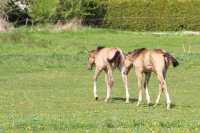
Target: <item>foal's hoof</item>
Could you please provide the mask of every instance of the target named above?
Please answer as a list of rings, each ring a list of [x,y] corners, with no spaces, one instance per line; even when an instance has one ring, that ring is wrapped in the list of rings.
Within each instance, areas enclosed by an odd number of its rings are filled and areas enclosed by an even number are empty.
[[[129,101],[125,101],[126,105],[127,104],[131,103]]]
[[[170,110],[171,109],[171,105],[169,104],[167,104],[167,110]]]
[[[106,99],[103,101],[107,103],[107,102],[110,100],[106,98]]]
[[[96,102],[98,99],[98,97],[95,97]]]

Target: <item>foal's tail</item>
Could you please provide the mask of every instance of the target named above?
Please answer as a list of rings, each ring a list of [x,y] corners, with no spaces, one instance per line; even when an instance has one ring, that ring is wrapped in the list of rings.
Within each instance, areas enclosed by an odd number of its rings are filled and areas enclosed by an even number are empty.
[[[121,56],[120,51],[117,50],[112,58],[113,59],[107,59],[109,63],[112,63],[118,60]]]
[[[109,63],[114,63],[115,67],[121,68],[121,64],[122,65],[125,58],[123,53],[121,49],[117,48],[116,49],[116,50],[112,58],[111,59],[107,59]]]
[[[173,67],[177,67],[179,64],[180,63],[176,60],[177,59],[170,54],[169,53],[165,53],[164,56],[167,61],[167,62],[172,63]]]

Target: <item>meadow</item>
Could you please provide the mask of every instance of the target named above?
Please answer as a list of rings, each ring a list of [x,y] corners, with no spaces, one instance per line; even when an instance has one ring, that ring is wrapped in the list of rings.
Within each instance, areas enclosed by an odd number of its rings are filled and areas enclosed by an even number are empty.
[[[180,33],[171,32],[170,34],[154,34],[151,32],[137,32],[114,30],[89,28],[84,28],[78,31],[58,32],[50,32],[46,29],[41,30],[37,27],[32,29],[26,27],[22,27],[8,33],[0,33],[0,129],[0,133],[45,133],[49,132],[86,133],[147,133],[183,133],[200,132],[200,36],[193,35],[184,35]],[[147,48],[164,48],[175,56],[180,63],[180,67],[174,68],[170,67],[167,78],[169,90],[173,105],[171,110],[166,110],[164,95],[162,95],[160,105],[156,107],[146,105],[145,97],[143,97],[143,102],[140,107],[136,107],[136,83],[134,71],[129,74],[129,85],[131,96],[131,104],[125,104],[125,98],[124,90],[119,71],[114,71],[114,78],[115,82],[113,88],[112,99],[109,103],[105,103],[104,100],[106,93],[104,81],[104,74],[102,73],[97,83],[99,100],[95,101],[93,97],[92,88],[92,78],[94,71],[87,71],[87,50],[95,49],[99,44],[108,47],[117,47],[121,48],[126,52],[131,51],[136,48],[146,47]],[[149,89],[152,103],[155,102],[158,89],[158,82],[154,75],[150,82]],[[190,52],[187,50],[190,46]],[[186,50],[184,51],[183,45]]]

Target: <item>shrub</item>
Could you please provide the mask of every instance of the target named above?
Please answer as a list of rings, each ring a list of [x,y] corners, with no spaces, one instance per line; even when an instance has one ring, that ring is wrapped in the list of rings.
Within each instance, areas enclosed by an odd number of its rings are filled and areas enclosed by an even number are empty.
[[[29,9],[28,9],[30,17],[31,17],[34,22],[45,23],[49,22],[53,23],[57,23],[57,21],[63,21],[65,22],[71,19],[75,18],[79,18],[84,20],[86,21],[82,21],[86,24],[91,24],[90,20],[96,18],[103,18],[105,10],[102,10],[104,6],[103,5],[101,1],[102,0],[36,0],[38,1],[31,0],[29,3]],[[93,22],[96,24],[99,24],[95,22]]]
[[[29,6],[30,6],[28,11],[31,18],[34,22],[45,23],[50,22],[52,17],[55,13],[56,12],[56,8],[59,2],[59,0],[38,0],[34,1],[36,0],[31,0],[29,4]]]
[[[90,24],[99,25],[101,21],[99,19],[99,21],[96,19],[103,18],[105,14],[105,11],[104,6],[100,0],[60,0],[57,10],[57,12],[55,15],[55,20],[66,20],[74,18],[79,18],[84,20],[83,23],[86,24]]]
[[[84,24],[96,26],[100,26],[104,24],[103,21],[104,23],[104,18],[106,13],[106,9],[107,5],[106,4],[106,0],[91,0],[87,1],[87,0],[86,1],[84,4],[85,10],[86,8],[85,12],[87,13],[84,17]]]

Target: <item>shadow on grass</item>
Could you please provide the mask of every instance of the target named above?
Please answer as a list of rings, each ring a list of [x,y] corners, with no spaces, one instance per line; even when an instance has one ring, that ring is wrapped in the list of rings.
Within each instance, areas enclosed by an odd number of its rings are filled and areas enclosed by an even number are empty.
[[[115,101],[126,101],[126,98],[120,97],[113,97],[112,100]],[[138,101],[138,99],[136,98],[130,98],[129,101],[130,99],[130,103],[132,103]]]
[[[155,104],[151,103],[152,104],[148,106],[153,106],[155,108],[159,106],[168,106],[165,104],[160,103],[155,106]],[[171,104],[170,108],[172,109],[176,107],[176,104]]]
[[[175,104],[171,104],[171,108],[175,108],[177,106]]]
[[[126,98],[120,97],[114,97],[112,98],[112,102],[114,102],[114,103],[118,101],[120,101],[125,102],[126,100]],[[146,104],[141,104],[145,107],[152,107],[157,108],[155,107],[160,106],[163,104],[160,103],[155,106],[155,103],[150,103],[149,105],[145,103]],[[138,100],[137,98],[131,98],[129,99],[131,104],[132,103],[139,101]],[[176,108],[177,105],[175,104],[171,104],[171,109]]]

